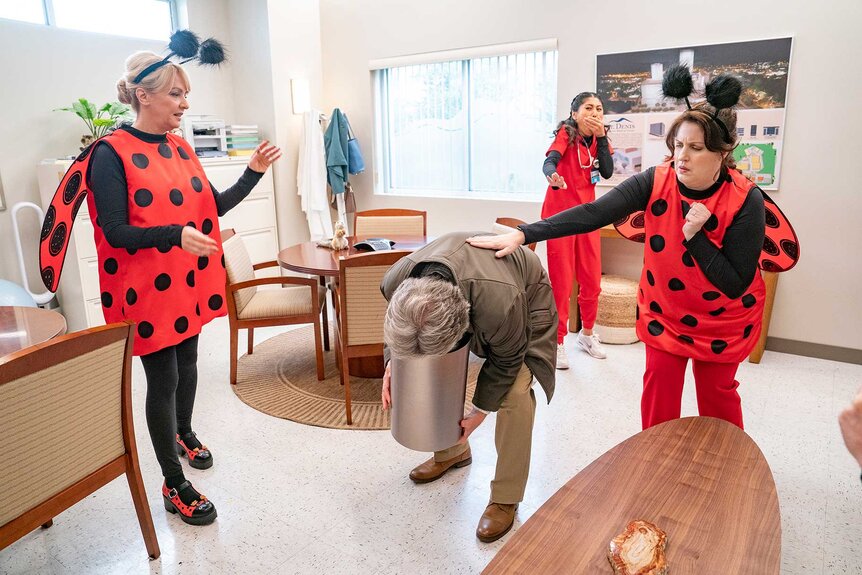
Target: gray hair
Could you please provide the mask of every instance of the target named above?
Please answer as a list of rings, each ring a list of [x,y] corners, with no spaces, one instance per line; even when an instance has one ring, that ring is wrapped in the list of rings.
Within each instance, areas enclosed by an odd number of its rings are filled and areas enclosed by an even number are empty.
[[[405,279],[395,291],[388,306],[384,321],[384,341],[394,356],[409,357],[427,355],[442,355],[451,351],[469,328],[469,314],[470,306],[458,286],[435,277],[423,277]]]

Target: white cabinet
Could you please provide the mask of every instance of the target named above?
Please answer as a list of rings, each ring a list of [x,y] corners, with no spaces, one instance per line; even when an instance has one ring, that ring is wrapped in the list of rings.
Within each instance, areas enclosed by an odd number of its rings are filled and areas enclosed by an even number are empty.
[[[66,318],[69,332],[103,324],[104,320],[101,308],[97,257],[93,235],[93,227],[88,214],[87,203],[83,203],[75,223],[57,293],[63,314]],[[246,199],[219,220],[221,229],[234,228],[244,239],[252,261],[256,263],[275,259],[278,251],[278,240],[272,171],[268,170]],[[247,167],[247,160],[221,159],[213,160],[201,159],[202,164],[209,180],[218,191],[224,191],[237,181]],[[45,160],[38,166],[38,178],[43,209],[47,209],[58,185],[70,164],[71,160]],[[277,267],[260,271],[261,275],[275,275],[279,273]]]

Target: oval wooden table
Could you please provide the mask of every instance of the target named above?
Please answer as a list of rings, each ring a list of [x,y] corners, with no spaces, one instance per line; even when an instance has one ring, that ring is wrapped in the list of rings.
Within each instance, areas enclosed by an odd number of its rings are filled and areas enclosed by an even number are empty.
[[[316,241],[308,241],[285,248],[278,253],[277,260],[281,267],[298,272],[320,276],[320,285],[325,286],[326,277],[336,277],[339,272],[339,259],[355,255],[363,252],[355,249],[355,244],[368,239],[368,236],[347,236],[348,248],[336,251],[326,247],[319,246]],[[382,377],[384,368],[382,356],[373,357],[351,358],[349,362],[349,374],[361,377],[378,378]],[[421,248],[435,238],[426,236],[388,235],[387,238],[395,242],[393,249],[414,251]]]
[[[666,557],[670,574],[678,575],[691,574],[754,575],[779,573],[781,532],[779,505],[771,471],[760,449],[746,433],[721,419],[693,417],[670,421],[644,431],[617,445],[586,467],[556,493],[512,536],[482,573],[487,574],[538,573],[547,574],[614,573],[607,558],[608,543],[635,518],[653,522],[667,533]]]
[[[48,340],[66,332],[66,320],[62,315],[56,312],[35,307],[0,306],[0,357],[16,352],[22,349]]]

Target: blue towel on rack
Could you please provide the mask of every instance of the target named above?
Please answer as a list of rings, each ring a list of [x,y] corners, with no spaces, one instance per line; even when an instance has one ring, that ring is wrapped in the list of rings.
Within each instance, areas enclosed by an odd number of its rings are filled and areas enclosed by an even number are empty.
[[[332,112],[329,126],[324,135],[324,143],[327,172],[327,180],[331,187],[333,194],[340,194],[345,192],[345,184],[348,179],[348,123],[339,108],[335,108]]]

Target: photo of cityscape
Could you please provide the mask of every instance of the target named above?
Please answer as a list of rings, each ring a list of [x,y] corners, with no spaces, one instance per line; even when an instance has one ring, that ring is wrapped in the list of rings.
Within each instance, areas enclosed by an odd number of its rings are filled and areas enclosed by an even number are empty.
[[[662,98],[661,83],[665,69],[680,63],[687,64],[692,71],[695,88],[691,103],[702,101],[704,86],[713,78],[726,72],[740,78],[744,86],[738,109],[764,109],[785,107],[792,38],[775,39],[601,55],[597,55],[597,91],[603,102],[606,113],[611,114],[677,111],[684,108],[686,104]]]

